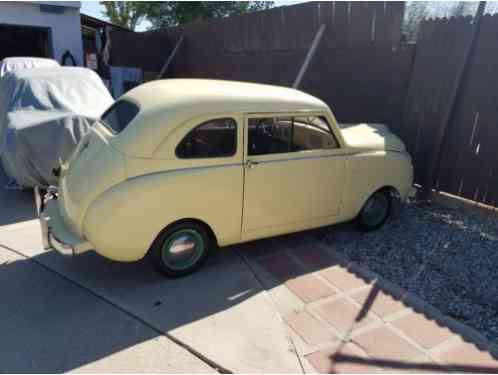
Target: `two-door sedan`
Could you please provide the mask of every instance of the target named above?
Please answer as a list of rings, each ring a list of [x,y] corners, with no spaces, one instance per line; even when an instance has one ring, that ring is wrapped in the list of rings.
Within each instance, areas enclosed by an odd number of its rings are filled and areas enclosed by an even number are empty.
[[[102,256],[119,261],[135,261],[149,255],[157,269],[168,276],[181,276],[192,272],[201,266],[213,248],[323,226],[355,219],[364,230],[372,230],[381,226],[400,203],[405,200],[411,188],[413,171],[411,159],[402,142],[383,125],[356,124],[339,126],[330,109],[323,101],[295,89],[259,84],[212,80],[173,79],[150,82],[135,88],[117,100],[102,116],[80,142],[71,157],[60,166],[59,187],[53,187],[43,196],[37,191],[37,204],[46,248],[73,255],[93,249]]]

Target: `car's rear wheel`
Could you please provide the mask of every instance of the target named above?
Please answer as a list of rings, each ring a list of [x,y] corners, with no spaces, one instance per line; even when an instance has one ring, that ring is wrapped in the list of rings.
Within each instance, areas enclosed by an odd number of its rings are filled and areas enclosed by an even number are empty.
[[[357,221],[361,229],[365,231],[371,231],[380,228],[386,221],[390,215],[391,207],[391,199],[390,194],[386,191],[380,190],[371,195],[364,205],[357,219]]]
[[[161,273],[169,277],[178,277],[187,275],[196,271],[205,261],[211,250],[212,242],[208,233],[204,227],[196,223],[190,222],[175,224],[169,227],[158,236],[151,248],[151,258],[156,269]]]

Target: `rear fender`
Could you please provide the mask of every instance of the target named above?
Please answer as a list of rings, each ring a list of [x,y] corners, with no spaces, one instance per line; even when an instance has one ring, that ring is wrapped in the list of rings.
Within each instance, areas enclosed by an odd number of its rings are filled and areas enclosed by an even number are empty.
[[[175,222],[186,218],[197,219],[209,225],[221,246],[240,241],[240,235],[242,208],[242,168],[238,166],[218,168],[204,168],[155,173],[129,179],[104,192],[90,206],[84,221],[84,235],[95,247],[97,252],[109,258],[122,261],[133,261],[142,258],[147,252],[157,235],[167,226]]]

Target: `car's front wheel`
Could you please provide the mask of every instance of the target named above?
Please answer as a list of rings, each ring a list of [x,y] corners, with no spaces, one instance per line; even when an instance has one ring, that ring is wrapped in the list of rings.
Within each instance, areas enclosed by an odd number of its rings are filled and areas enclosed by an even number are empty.
[[[188,222],[175,224],[168,228],[159,235],[154,242],[151,248],[151,258],[156,269],[161,273],[169,277],[178,277],[187,275],[196,271],[205,261],[211,249],[212,242],[205,228],[197,223]]]
[[[391,195],[386,191],[380,190],[371,195],[364,205],[357,219],[357,221],[361,229],[365,231],[371,231],[380,228],[386,221],[390,215],[391,207]]]

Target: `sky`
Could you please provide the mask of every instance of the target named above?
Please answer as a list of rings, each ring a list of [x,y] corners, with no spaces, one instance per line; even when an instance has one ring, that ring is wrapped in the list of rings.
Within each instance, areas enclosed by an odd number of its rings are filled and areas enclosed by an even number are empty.
[[[104,7],[98,3],[100,1],[82,1],[81,9],[81,13],[87,14],[87,15],[108,21],[107,17],[102,14]],[[290,5],[303,2],[305,1],[275,1],[275,6],[284,5]],[[148,26],[149,24],[146,20],[137,26],[136,31],[144,31]]]
[[[81,13],[82,13],[98,18],[103,19],[107,18],[101,14],[102,9],[103,11],[103,6],[100,5],[98,1],[82,1],[81,4]]]

